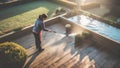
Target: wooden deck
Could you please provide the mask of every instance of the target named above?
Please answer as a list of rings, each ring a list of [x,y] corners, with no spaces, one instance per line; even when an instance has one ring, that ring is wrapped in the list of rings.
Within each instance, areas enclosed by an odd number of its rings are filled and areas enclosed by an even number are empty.
[[[58,24],[56,24],[49,27],[49,28],[54,30],[58,32],[59,33],[55,33],[43,32],[42,48],[46,49],[45,50],[41,52],[36,52],[34,41],[34,37],[33,37],[32,33],[23,37],[20,38],[16,40],[12,40],[22,45],[24,45],[24,47],[28,49],[28,51],[29,57],[27,61],[26,60],[25,68],[120,68],[120,58],[116,55],[111,54],[103,47],[91,41],[89,41],[84,44],[78,45],[80,46],[75,46],[74,43],[74,36],[70,36],[66,37],[63,33],[64,33],[65,29],[62,25]]]

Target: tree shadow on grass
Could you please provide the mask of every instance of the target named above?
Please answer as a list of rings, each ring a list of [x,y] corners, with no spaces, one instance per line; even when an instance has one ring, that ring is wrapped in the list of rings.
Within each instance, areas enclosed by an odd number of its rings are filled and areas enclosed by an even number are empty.
[[[29,68],[30,65],[35,59],[42,51],[36,51],[36,52],[30,55],[29,56],[29,57],[32,56],[30,60],[29,58],[29,61],[25,64],[24,68]]]

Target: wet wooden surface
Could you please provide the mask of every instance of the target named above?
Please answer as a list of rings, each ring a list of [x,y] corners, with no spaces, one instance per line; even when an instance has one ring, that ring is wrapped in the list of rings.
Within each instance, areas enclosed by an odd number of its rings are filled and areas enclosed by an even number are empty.
[[[58,32],[58,33],[43,32],[42,44],[42,48],[46,49],[45,50],[41,52],[39,52],[35,49],[34,38],[32,34],[30,34],[22,38],[23,37],[19,38],[21,39],[13,40],[22,45],[24,45],[25,48],[29,48],[27,52],[28,52],[29,56],[28,60],[26,62],[25,68],[120,68],[120,58],[116,55],[109,54],[109,52],[103,47],[91,41],[87,41],[87,42],[78,46],[75,46],[74,43],[74,36],[72,35],[67,37],[64,35],[65,29],[62,25],[58,24],[56,24],[49,27],[49,28],[54,30]]]

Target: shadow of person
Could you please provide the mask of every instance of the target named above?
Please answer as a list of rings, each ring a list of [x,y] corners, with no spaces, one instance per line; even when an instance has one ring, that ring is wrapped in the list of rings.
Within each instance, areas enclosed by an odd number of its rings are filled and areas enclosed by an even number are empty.
[[[24,68],[29,68],[30,65],[41,52],[43,52],[44,49],[40,51],[39,50],[29,56],[29,57],[32,56],[31,59],[30,58],[26,64],[25,64]]]

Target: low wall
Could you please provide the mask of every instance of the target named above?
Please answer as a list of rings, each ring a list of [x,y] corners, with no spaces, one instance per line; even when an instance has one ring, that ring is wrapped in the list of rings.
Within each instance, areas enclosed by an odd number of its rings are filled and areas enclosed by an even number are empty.
[[[72,22],[63,17],[60,18],[62,22],[62,24],[66,25],[64,24],[71,24],[74,30],[75,27],[76,31],[77,32],[81,32],[85,30],[89,31],[90,32],[92,36],[92,40],[96,42],[101,46],[98,47],[104,47],[109,53],[114,54],[120,55],[119,53],[120,51],[120,42],[115,41],[109,38],[107,38],[107,37],[97,33],[86,28],[82,26]],[[81,31],[78,31],[79,30]]]
[[[76,7],[78,5],[76,3],[68,1],[69,0],[53,0],[51,1],[62,5],[63,5],[67,7],[72,8]],[[49,1],[50,0],[48,0],[48,1]]]
[[[15,1],[5,2],[0,4],[0,9],[2,9],[15,6],[18,5],[20,5],[28,2],[35,1],[33,0],[17,0]]]
[[[100,4],[95,2],[91,2],[89,3],[85,3],[85,4],[80,6],[81,8],[85,10],[94,8],[99,7],[100,7]]]
[[[111,39],[97,33],[93,32],[91,32],[93,37],[93,40],[99,44],[101,45],[99,46],[102,46],[108,50],[106,51],[109,51],[112,55],[112,53],[115,54],[120,55],[119,53],[120,51],[120,43]]]

